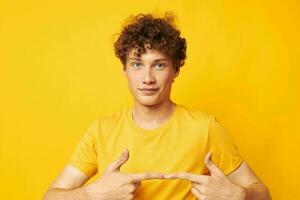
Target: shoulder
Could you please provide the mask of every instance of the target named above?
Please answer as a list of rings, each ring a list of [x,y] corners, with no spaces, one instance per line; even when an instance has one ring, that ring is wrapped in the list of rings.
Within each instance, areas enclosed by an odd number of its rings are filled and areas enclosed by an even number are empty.
[[[184,117],[192,121],[206,123],[210,124],[210,122],[216,118],[215,116],[209,113],[202,111],[200,108],[192,107],[184,105],[178,105],[178,107],[182,117]]]
[[[106,130],[110,128],[115,126],[121,122],[126,118],[127,114],[128,114],[129,108],[126,107],[118,111],[112,112],[102,116],[98,117],[92,124],[95,124],[93,125],[98,126],[98,129],[104,129]]]
[[[192,107],[183,105],[179,105],[178,110],[179,117],[181,124],[183,124],[187,127],[189,127],[194,130],[201,130],[207,133],[213,120],[216,118],[215,116],[209,113],[203,111],[199,108]]]

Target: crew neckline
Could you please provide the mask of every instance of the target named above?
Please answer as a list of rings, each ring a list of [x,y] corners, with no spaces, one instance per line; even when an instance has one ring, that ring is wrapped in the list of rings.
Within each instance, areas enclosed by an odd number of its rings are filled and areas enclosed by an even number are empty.
[[[172,113],[171,116],[158,127],[150,130],[149,129],[145,129],[137,125],[133,118],[132,113],[132,108],[127,108],[127,118],[130,124],[136,131],[137,132],[146,136],[156,135],[164,130],[174,121],[175,117],[177,114],[179,107],[179,105],[175,103],[175,108]]]

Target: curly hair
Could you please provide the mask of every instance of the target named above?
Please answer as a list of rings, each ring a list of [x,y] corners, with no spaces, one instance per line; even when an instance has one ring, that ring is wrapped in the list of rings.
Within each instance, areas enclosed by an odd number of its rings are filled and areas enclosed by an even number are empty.
[[[185,38],[180,37],[180,31],[176,27],[174,23],[175,19],[175,14],[168,12],[164,13],[164,18],[155,17],[151,14],[144,14],[130,15],[120,34],[119,32],[118,39],[114,43],[114,48],[115,54],[121,61],[123,65],[123,69],[125,69],[126,63],[126,56],[130,49],[134,49],[138,50],[133,54],[139,57],[146,52],[146,48],[151,49],[155,49],[167,55],[172,61],[174,70],[176,71],[184,65],[186,57],[186,51],[187,43]]]

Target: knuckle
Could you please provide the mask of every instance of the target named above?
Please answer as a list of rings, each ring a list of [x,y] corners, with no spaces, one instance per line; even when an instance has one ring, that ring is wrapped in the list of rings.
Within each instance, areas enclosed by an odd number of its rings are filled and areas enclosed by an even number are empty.
[[[129,194],[128,197],[129,200],[130,200],[134,199],[134,195],[133,194]]]
[[[127,180],[129,183],[136,182],[136,177],[135,177],[131,175],[127,175]]]
[[[199,194],[195,188],[192,188],[191,191],[192,194],[198,198],[200,198]]]
[[[134,184],[136,188],[140,187],[141,186],[141,182],[139,181],[137,182],[134,183]]]
[[[198,188],[199,184],[195,182],[191,182],[192,187],[196,188],[197,186]]]
[[[135,186],[131,184],[131,185],[128,186],[128,190],[130,193],[134,192],[136,188],[135,187]]]
[[[194,188],[192,188],[191,191],[195,196],[196,192]]]
[[[207,190],[207,187],[203,186],[204,187],[200,187],[199,190],[201,193],[206,194]]]

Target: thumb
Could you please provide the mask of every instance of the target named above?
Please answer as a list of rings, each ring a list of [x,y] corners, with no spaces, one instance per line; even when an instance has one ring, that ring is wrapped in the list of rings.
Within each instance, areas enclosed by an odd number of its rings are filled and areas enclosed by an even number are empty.
[[[111,171],[109,172],[115,171],[119,171],[121,166],[129,159],[129,152],[127,148],[124,150],[123,151],[119,158],[110,164],[109,165],[106,171]]]
[[[212,153],[210,152],[208,152],[205,157],[204,160],[205,164],[209,170],[212,176],[213,175],[224,176],[224,175],[220,168],[219,168],[215,165],[211,159],[211,157]]]

